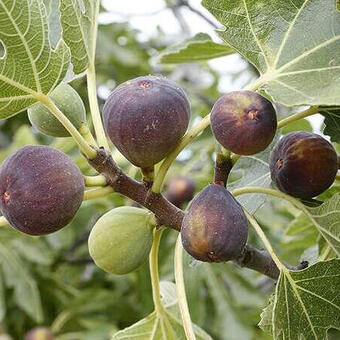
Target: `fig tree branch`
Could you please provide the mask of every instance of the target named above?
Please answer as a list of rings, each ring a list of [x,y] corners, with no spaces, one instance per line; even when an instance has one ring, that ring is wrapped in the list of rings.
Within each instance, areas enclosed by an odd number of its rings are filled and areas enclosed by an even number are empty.
[[[107,183],[111,187],[89,190],[90,191],[103,190],[109,188],[109,190],[117,192],[124,195],[145,207],[154,213],[160,225],[164,225],[173,229],[180,231],[183,218],[185,213],[176,207],[171,203],[160,193],[155,193],[148,189],[146,185],[131,178],[124,173],[117,165],[112,158],[110,154],[103,149],[98,149],[96,158],[89,160],[90,165],[106,178]],[[241,257],[235,261],[238,265],[255,270],[268,276],[275,279],[278,277],[278,269],[268,253],[263,251],[260,251],[253,247],[248,245],[245,249]]]

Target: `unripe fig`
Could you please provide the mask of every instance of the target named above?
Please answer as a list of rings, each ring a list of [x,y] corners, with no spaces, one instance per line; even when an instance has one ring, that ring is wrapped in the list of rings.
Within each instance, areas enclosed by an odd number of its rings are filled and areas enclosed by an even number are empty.
[[[235,91],[227,94],[218,99],[213,108],[211,114],[211,127],[214,135],[218,142],[225,148],[237,154],[244,155],[251,155],[262,151],[270,144],[274,137],[277,127],[277,120],[275,110],[271,102],[262,96],[255,92],[249,91]]]
[[[116,208],[102,216],[97,222],[91,231],[88,242],[90,255],[98,267],[109,273],[123,275],[135,270],[145,262],[151,249],[153,237],[153,228],[154,226],[153,215],[146,210],[140,208],[124,206]]]
[[[45,146],[26,146],[7,158],[0,169],[0,206],[3,214],[9,222],[11,226],[27,234],[34,235],[48,234],[56,231],[67,225],[73,218],[81,204],[83,199],[84,187],[84,180],[80,171],[70,158],[58,150]]]
[[[246,244],[248,231],[247,230],[247,220],[242,208],[234,198],[222,185],[211,184],[198,194],[191,203],[188,211],[183,220],[181,231],[182,241],[184,249],[191,255],[198,260],[206,262],[222,262],[231,260],[240,256]]]
[[[52,340],[54,339],[54,335],[53,334],[49,329],[42,327],[37,327],[28,332],[25,336],[25,340]]]
[[[189,123],[190,107],[188,100],[183,90],[174,82],[163,78],[152,76],[144,76],[126,82],[117,87],[111,94],[105,104],[103,111],[104,123],[107,134],[113,143],[128,160],[135,165],[143,168],[147,168],[152,166],[160,161],[172,151],[186,131]]]
[[[186,176],[177,176],[170,179],[167,185],[166,193],[165,195],[168,200],[175,205],[179,207],[182,206],[183,203],[188,202],[193,198],[195,192],[196,186],[194,180]]]
[[[86,122],[86,114],[84,105],[80,96],[69,84],[61,84],[56,87],[50,95],[50,97],[56,105],[71,122],[75,126],[76,130],[80,128],[82,124]],[[43,134],[55,137],[70,137],[69,133],[54,115],[41,103],[37,103],[28,109],[28,116],[31,123]]]
[[[315,133],[305,132],[294,132],[286,135],[277,142],[271,154],[270,161],[270,167],[271,177],[276,186],[282,191],[298,198],[311,198],[320,194],[330,187],[333,183],[338,170],[338,158],[335,150],[331,143]]]

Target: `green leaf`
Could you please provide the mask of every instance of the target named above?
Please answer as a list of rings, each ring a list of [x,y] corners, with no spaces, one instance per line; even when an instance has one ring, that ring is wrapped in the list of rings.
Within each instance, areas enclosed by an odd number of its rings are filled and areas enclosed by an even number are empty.
[[[258,325],[264,332],[268,334],[272,334],[273,329],[272,320],[273,310],[275,298],[275,294],[273,294],[269,297],[269,301],[268,304],[263,310],[261,314],[261,320]]]
[[[311,125],[308,120],[304,119],[300,119],[300,120],[295,121],[287,125],[281,129],[282,134],[287,134],[296,131],[303,131],[312,132],[313,130],[312,126]]]
[[[3,279],[3,275],[1,269],[0,270],[0,321],[3,321],[4,318],[6,313],[6,306],[5,289]]]
[[[69,63],[69,51],[64,42],[60,40],[55,50],[51,49],[48,34],[47,16],[45,7],[42,0],[0,0],[0,19],[1,23],[0,34],[0,39],[5,48],[5,55],[0,61],[0,119],[4,119],[24,110],[36,102],[36,97],[40,94],[48,94],[54,87],[58,85],[65,76]]]
[[[186,338],[177,302],[177,297],[175,293],[176,290],[173,283],[165,282],[167,283],[162,282],[160,286],[162,298],[164,303],[164,310],[158,313],[155,311],[150,314],[145,318],[133,325],[116,333],[112,338],[112,340],[135,340],[185,340]],[[209,335],[196,325],[193,325],[195,334],[197,340],[213,340]]]
[[[317,228],[337,255],[340,256],[340,194],[337,194],[320,206],[315,208],[306,208],[306,213]]]
[[[320,108],[320,112],[325,118],[324,122],[325,126],[323,133],[330,136],[332,142],[340,143],[340,107],[336,107],[334,108]]]
[[[159,57],[159,61],[164,64],[186,63],[191,62],[202,61],[229,55],[235,52],[232,48],[226,45],[213,42],[211,38],[208,34],[203,33],[199,33],[191,38],[185,40],[180,43],[170,47],[161,53]]]
[[[226,27],[218,33],[226,42],[257,67],[261,75],[258,84],[262,86],[275,101],[288,106],[301,105],[340,105],[339,91],[340,83],[340,51],[339,47],[340,33],[340,15],[336,8],[334,0],[292,0],[288,1],[274,0],[235,0],[231,1],[217,0],[203,0],[203,5]]]
[[[237,161],[231,172],[231,176],[240,177],[236,182],[231,182],[228,186],[230,191],[231,190],[248,186],[255,186],[268,187],[272,184],[269,167],[269,158],[271,150],[280,136],[277,134],[273,141],[266,150],[258,154],[249,156],[244,156]],[[266,196],[259,194],[247,194],[237,197],[237,199],[249,212],[253,214],[266,202]]]
[[[290,340],[310,339],[327,340],[327,330],[330,328],[340,329],[340,296],[338,291],[340,283],[340,259],[323,262],[319,262],[304,270],[300,271],[288,271],[281,272],[276,288],[276,293],[275,298],[264,311],[261,316],[260,326],[266,331],[271,331],[270,323],[272,323],[272,332],[274,339],[292,339]]]
[[[31,276],[29,272],[25,267],[20,258],[8,247],[1,243],[0,244],[0,263],[3,269],[6,286],[14,288],[14,297],[17,303],[31,318],[37,322],[41,322],[43,318],[42,308],[39,291],[36,282]]]
[[[59,0],[60,10],[61,15],[62,35],[64,40],[71,50],[71,58],[73,66],[73,70],[75,74],[79,74],[85,71],[90,64],[94,62],[96,45],[97,23],[97,19],[99,8],[99,0],[84,0],[82,1],[84,8],[81,7],[81,2],[78,0]]]

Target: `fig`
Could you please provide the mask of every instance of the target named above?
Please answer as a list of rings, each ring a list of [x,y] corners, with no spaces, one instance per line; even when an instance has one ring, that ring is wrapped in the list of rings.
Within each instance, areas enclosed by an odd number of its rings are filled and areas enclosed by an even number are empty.
[[[140,208],[124,206],[113,209],[101,217],[94,226],[90,234],[88,242],[89,252],[92,258],[98,267],[107,272],[112,274],[123,275],[133,271],[142,265],[146,260],[151,249],[153,238],[153,228],[155,224],[153,220],[153,215],[146,210]]]
[[[185,93],[177,84],[164,78],[152,76],[142,76],[126,82],[117,87],[110,95],[105,104],[103,110],[104,123],[106,132],[113,143],[126,158],[133,164],[142,168],[148,168],[159,162],[171,152],[185,133],[188,127],[190,112],[190,106]]]
[[[198,260],[206,262],[223,262],[238,258],[242,253],[247,241],[247,219],[243,210],[239,203],[234,198],[224,187],[216,184],[211,184],[198,194],[191,203],[182,223],[181,232],[182,241],[184,249],[192,256]]]
[[[177,176],[170,179],[167,185],[165,196],[169,201],[178,207],[181,207],[183,203],[189,202],[194,196],[195,191],[196,187],[194,180],[186,176]]]
[[[0,207],[3,214],[9,222],[12,227],[27,234],[34,235],[48,234],[56,231],[67,225],[73,218],[81,204],[83,199],[84,189],[84,180],[80,171],[70,158],[61,152],[50,147],[44,146],[26,146],[7,158],[0,169]]]
[[[255,92],[249,91],[234,91],[223,96],[216,101],[211,112],[211,127],[214,135],[218,142],[225,148],[239,155],[250,155],[258,153],[264,150],[270,144],[274,137],[277,127],[277,120],[275,110],[271,102],[262,96]]]
[[[300,198],[311,198],[319,195],[331,186],[334,180],[338,170],[338,159],[337,154],[332,144],[317,134],[308,132],[292,132],[279,140],[272,151],[270,158],[270,167],[271,177],[278,189],[295,197]]]
[[[25,340],[53,340],[54,338],[54,336],[52,332],[47,328],[41,327],[37,327],[28,332],[25,336]]]
[[[84,105],[82,100],[78,93],[68,84],[61,84],[56,87],[50,95],[50,97],[56,105],[78,130],[80,129],[81,125],[86,122],[86,114]],[[32,125],[45,135],[56,137],[70,137],[69,133],[59,121],[45,106],[40,103],[37,103],[28,109],[28,116]]]

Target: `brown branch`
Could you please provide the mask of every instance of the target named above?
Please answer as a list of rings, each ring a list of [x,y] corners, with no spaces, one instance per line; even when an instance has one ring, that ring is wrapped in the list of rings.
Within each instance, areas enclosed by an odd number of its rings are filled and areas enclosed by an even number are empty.
[[[90,165],[106,178],[108,183],[115,191],[124,195],[150,210],[154,213],[160,225],[164,225],[173,229],[180,231],[183,218],[185,213],[171,203],[161,194],[153,193],[146,185],[131,178],[122,171],[114,161],[109,153],[102,149],[97,149],[98,153],[96,158],[88,161]],[[234,261],[240,266],[255,270],[273,279],[277,279],[279,275],[279,271],[268,252],[260,250],[250,245],[246,245],[242,256]],[[302,269],[298,267],[291,267],[288,269]]]

